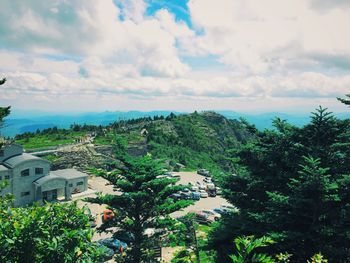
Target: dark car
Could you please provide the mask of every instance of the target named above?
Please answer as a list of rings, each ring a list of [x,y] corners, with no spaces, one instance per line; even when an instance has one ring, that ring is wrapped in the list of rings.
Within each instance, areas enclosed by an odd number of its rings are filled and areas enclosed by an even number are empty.
[[[176,201],[177,200],[181,200],[182,198],[180,194],[174,193],[176,194],[172,194],[170,197]]]
[[[197,174],[202,175],[208,177],[210,177],[211,176],[209,171],[205,169],[199,169],[197,172]]]
[[[219,214],[224,215],[222,214],[226,214],[228,213],[224,210],[220,208],[214,208],[213,211]]]
[[[191,192],[180,192],[181,199],[190,200],[192,199],[192,195]]]
[[[192,192],[192,199],[195,200],[200,200],[201,196],[200,198],[200,193],[196,192]]]

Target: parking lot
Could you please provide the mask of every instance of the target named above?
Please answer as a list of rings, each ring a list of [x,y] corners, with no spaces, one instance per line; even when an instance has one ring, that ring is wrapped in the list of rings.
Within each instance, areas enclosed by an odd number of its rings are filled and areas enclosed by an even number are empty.
[[[186,213],[191,212],[199,212],[203,210],[211,210],[215,208],[220,208],[220,206],[224,204],[228,205],[228,202],[220,196],[215,196],[217,197],[212,197],[202,198],[194,203],[193,205],[189,206],[184,209],[180,211],[174,212],[172,215],[174,218],[185,215]],[[180,179],[178,183],[181,184],[186,185],[190,183],[203,182],[204,176],[200,175],[195,172],[177,172],[175,173],[180,175]]]
[[[189,212],[199,212],[203,210],[211,210],[215,208],[220,208],[220,206],[224,204],[228,204],[228,202],[220,196],[213,197],[201,198],[192,205],[181,210],[173,213],[172,217],[176,218],[184,215]],[[97,192],[101,192],[104,194],[121,194],[113,190],[113,186],[108,183],[110,182],[101,177],[91,177],[89,180],[89,187],[96,192],[91,194],[89,197],[95,197]],[[81,200],[78,200],[78,205],[81,207],[85,205],[91,210],[92,215],[96,217],[96,223],[99,227],[102,223],[101,216],[106,207],[105,205],[102,205],[85,202]],[[175,172],[180,175],[178,184],[186,185],[190,183],[203,182],[204,176],[200,175],[195,172]],[[93,240],[97,240],[106,238],[111,236],[111,234],[101,233],[95,233]]]

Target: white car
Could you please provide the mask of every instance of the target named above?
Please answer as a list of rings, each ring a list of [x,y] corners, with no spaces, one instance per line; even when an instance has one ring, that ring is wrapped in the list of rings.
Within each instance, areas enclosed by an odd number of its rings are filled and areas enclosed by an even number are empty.
[[[207,183],[212,183],[212,179],[210,177],[206,177],[202,180]]]
[[[221,195],[222,193],[222,191],[220,187],[216,187],[216,193],[217,195]]]
[[[207,198],[208,197],[208,193],[204,190],[201,190],[199,191],[201,198]]]
[[[201,184],[197,187],[199,187],[199,190],[205,190],[206,189],[206,185],[202,184]]]
[[[197,186],[192,186],[191,189],[191,191],[196,192],[200,191],[199,190],[199,187]]]

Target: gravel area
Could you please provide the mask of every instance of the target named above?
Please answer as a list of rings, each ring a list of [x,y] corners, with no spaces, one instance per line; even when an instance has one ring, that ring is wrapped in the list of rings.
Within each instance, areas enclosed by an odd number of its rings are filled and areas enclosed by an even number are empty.
[[[215,208],[219,208],[222,204],[229,204],[225,199],[220,196],[219,196],[214,197],[202,198],[201,199],[197,201],[192,205],[180,211],[175,212],[171,215],[176,218],[184,215],[189,212],[198,212],[202,210],[210,210]],[[185,185],[191,182],[192,183],[196,183],[197,181],[203,183],[204,176],[200,175],[195,172],[175,172],[175,173],[180,175],[180,179],[178,182],[179,184],[183,184]]]

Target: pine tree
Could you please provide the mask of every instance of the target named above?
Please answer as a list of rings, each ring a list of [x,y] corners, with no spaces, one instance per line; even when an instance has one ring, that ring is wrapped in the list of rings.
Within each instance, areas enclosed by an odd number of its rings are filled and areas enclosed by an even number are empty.
[[[337,98],[340,102],[346,105],[349,105],[350,107],[350,94],[348,94],[344,95],[348,98],[342,99],[344,98]]]
[[[224,197],[240,209],[240,213],[229,215],[223,218],[212,234],[209,242],[212,247],[216,249],[221,257],[219,262],[229,262],[230,245],[235,237],[251,235],[258,237],[270,235],[277,243],[269,248],[273,254],[281,252],[293,253],[293,262],[305,262],[314,254],[320,251],[332,262],[349,262],[350,232],[349,228],[350,208],[350,120],[339,120],[326,110],[320,107],[313,113],[311,123],[301,128],[293,127],[280,120],[275,120],[276,130],[267,130],[257,133],[257,141],[247,145],[237,151],[232,151],[235,163],[236,176],[228,175],[222,179],[222,185]]]
[[[170,196],[183,188],[179,185],[175,186],[176,179],[171,179],[157,178],[162,172],[162,167],[159,161],[152,160],[151,156],[147,156],[134,159],[126,158],[123,160],[124,166],[118,175],[114,173],[108,175],[104,175],[122,194],[100,196],[95,199],[90,199],[89,201],[102,204],[107,204],[109,208],[113,210],[115,216],[112,221],[105,222],[102,226],[101,230],[109,230],[113,227],[118,230],[113,233],[115,238],[122,239],[126,236],[129,236],[129,245],[131,249],[127,251],[127,255],[126,262],[131,262],[135,263],[144,262],[154,262],[154,247],[160,245],[160,237],[166,233],[167,224],[172,221],[168,215],[188,205],[192,202],[190,201],[174,201]],[[148,236],[144,233],[148,229],[155,229],[154,233]]]

